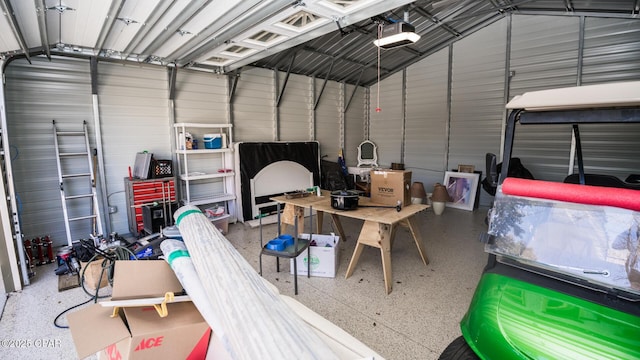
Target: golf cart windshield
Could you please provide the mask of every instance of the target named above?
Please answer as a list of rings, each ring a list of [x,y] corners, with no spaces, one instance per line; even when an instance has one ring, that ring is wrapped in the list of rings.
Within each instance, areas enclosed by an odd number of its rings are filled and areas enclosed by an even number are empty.
[[[499,261],[525,267],[549,276],[608,292],[623,293],[623,297],[640,299],[640,182],[619,179],[609,174],[584,174],[589,161],[583,159],[578,128],[588,124],[603,124],[601,128],[632,123],[635,130],[640,122],[640,82],[636,81],[530,92],[513,99],[506,107],[511,110],[507,124],[502,168],[493,207],[489,216],[489,234],[493,237],[486,247],[487,252],[496,255]],[[564,183],[508,178],[506,168],[512,155],[516,123],[525,125],[548,124],[567,124],[573,127],[574,142],[578,173],[569,173]],[[640,155],[636,154],[630,163],[635,163]],[[640,168],[633,168],[634,172],[640,173]]]
[[[485,250],[498,256],[499,261],[510,261],[550,273],[564,274],[567,280],[606,289],[623,291],[634,298],[640,295],[640,212],[620,207],[633,202],[640,207],[640,191],[610,188],[576,190],[582,185],[551,183],[558,187],[558,196],[553,195],[554,190],[549,191],[549,182],[515,179],[519,183],[514,184],[508,179],[498,189],[493,208],[489,217],[490,224],[489,233],[495,237]],[[573,191],[584,191],[578,197],[588,204],[555,200],[570,197]],[[588,194],[596,195],[604,204],[593,204]],[[621,204],[606,201],[608,196],[624,200]],[[535,191],[535,187],[543,187],[544,194]],[[605,190],[600,193],[592,193],[597,190]]]

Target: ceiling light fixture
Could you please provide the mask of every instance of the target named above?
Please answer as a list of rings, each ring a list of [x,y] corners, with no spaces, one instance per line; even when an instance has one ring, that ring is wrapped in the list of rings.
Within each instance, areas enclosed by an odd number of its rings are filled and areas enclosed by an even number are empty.
[[[383,26],[381,34],[373,43],[378,47],[384,49],[391,49],[412,44],[418,41],[421,37],[415,31],[415,27],[409,23],[409,16],[407,11],[405,11],[405,19],[388,25]]]

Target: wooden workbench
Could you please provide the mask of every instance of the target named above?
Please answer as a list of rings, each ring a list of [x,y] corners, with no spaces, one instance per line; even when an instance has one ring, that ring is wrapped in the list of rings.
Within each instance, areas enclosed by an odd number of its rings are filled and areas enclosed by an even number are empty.
[[[364,220],[364,223],[359,235],[355,249],[345,276],[348,279],[352,274],[365,245],[380,248],[382,261],[386,293],[390,293],[392,288],[391,246],[398,225],[406,225],[410,230],[424,264],[428,265],[429,261],[423,243],[416,217],[417,213],[427,209],[429,205],[417,204],[410,204],[402,208],[399,212],[394,208],[359,207],[353,210],[338,210],[331,207],[330,193],[324,190],[321,196],[312,195],[304,198],[288,199],[284,196],[275,197],[270,200],[288,205],[294,208],[294,212],[300,217],[306,207],[317,211],[317,218],[318,234],[322,228],[323,214],[327,213],[331,215],[342,240],[346,240],[339,218],[341,216]],[[359,205],[380,205],[371,202],[369,198],[359,197]]]

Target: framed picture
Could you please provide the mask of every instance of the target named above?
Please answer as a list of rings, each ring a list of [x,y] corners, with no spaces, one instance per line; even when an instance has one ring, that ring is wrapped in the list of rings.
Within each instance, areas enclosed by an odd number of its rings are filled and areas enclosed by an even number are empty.
[[[474,173],[475,169],[475,166],[473,165],[463,165],[459,164],[458,167],[458,172],[467,173]]]
[[[444,184],[446,187],[448,192],[452,199],[452,202],[447,202],[447,206],[460,209],[471,211],[473,210],[476,197],[476,193],[479,181],[479,174],[475,173],[470,173],[447,171],[445,173]]]

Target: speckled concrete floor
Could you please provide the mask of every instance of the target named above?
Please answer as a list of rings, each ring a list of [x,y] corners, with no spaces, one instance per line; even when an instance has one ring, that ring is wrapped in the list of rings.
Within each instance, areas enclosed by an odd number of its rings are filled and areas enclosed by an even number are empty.
[[[289,264],[281,259],[281,272],[276,272],[275,257],[263,256],[263,275],[284,294],[294,296],[297,300],[342,328],[388,359],[436,359],[449,342],[460,335],[459,322],[466,310],[487,258],[477,236],[486,229],[484,222],[486,208],[471,212],[455,209],[446,209],[443,215],[437,216],[430,210],[417,215],[430,263],[426,266],[422,263],[408,229],[398,228],[392,252],[393,276],[393,292],[385,294],[380,254],[378,249],[366,247],[351,278],[344,279],[362,221],[344,218],[342,222],[348,240],[340,243],[340,262],[336,278],[327,278],[298,276],[299,295],[293,295],[293,275],[289,275]],[[7,347],[0,341],[0,359],[67,359],[76,358],[74,346],[68,329],[59,329],[53,325],[54,317],[69,307],[87,300],[88,296],[79,288],[58,292],[54,264],[37,268],[37,275],[22,292],[10,294],[0,321],[0,340],[32,340],[31,345],[21,348]],[[227,237],[254,268],[258,269],[260,248],[258,239],[259,229],[239,223],[230,225]],[[264,239],[275,237],[277,231],[276,224],[263,226]],[[332,232],[331,221],[325,221],[323,233]],[[59,321],[59,325],[67,325],[64,315]]]

